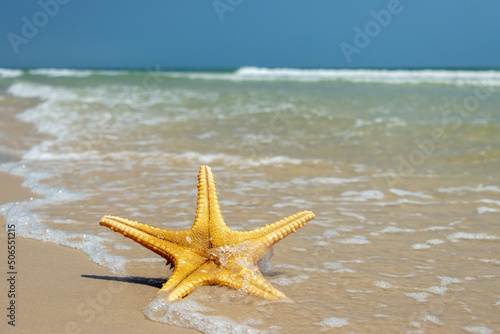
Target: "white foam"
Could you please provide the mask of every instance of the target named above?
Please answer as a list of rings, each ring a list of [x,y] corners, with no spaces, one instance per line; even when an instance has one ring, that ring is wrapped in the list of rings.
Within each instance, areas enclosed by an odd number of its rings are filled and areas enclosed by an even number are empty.
[[[328,184],[335,185],[351,183],[359,182],[363,182],[367,180],[367,178],[363,177],[350,178],[330,177],[319,177],[307,179],[300,177],[302,178],[296,178],[290,181],[296,184]]]
[[[463,281],[462,279],[450,277],[442,276],[438,276],[439,280],[440,279],[442,287],[443,286],[445,286],[449,284],[453,284],[462,283]]]
[[[434,286],[430,287],[426,290],[428,291],[435,294],[440,294],[440,295],[445,293],[445,292],[449,289],[444,286]]]
[[[311,69],[243,67],[231,73],[203,72],[155,72],[155,76],[163,77],[211,80],[246,81],[298,81],[307,82],[330,81],[342,81],[358,83],[404,84],[432,84],[486,86],[500,86],[500,71],[463,71],[441,70],[366,70],[336,69]],[[28,74],[50,77],[62,77],[83,78],[93,75],[129,75],[128,71],[100,71],[68,69],[43,68],[30,70]],[[0,69],[0,74],[4,71],[8,72],[20,70]]]
[[[375,236],[377,236],[381,234],[390,233],[404,233],[415,232],[415,230],[414,229],[406,228],[400,228],[393,226],[389,226],[377,232],[371,232],[370,235]]]
[[[467,326],[462,328],[468,332],[483,334],[490,334],[494,333],[494,331],[484,326]]]
[[[353,244],[358,245],[369,244],[370,242],[363,236],[357,235],[351,238],[341,239],[336,239],[335,242],[343,244]]]
[[[422,229],[422,231],[435,231],[448,230],[453,229],[452,227],[442,226],[433,226],[431,227],[430,227]]]
[[[20,82],[16,82],[8,88],[7,92],[17,97],[24,98],[39,98],[45,100],[56,100],[60,101],[65,100],[76,100],[78,95],[68,90],[63,88],[39,84],[35,84]]]
[[[414,249],[427,249],[431,247],[432,246],[426,245],[428,244],[417,243],[410,246]]]
[[[335,328],[339,328],[348,325],[349,323],[348,319],[346,318],[329,317],[324,319],[318,323],[314,323],[316,324],[324,327]]]
[[[301,164],[304,160],[281,156],[269,156],[250,158],[246,158],[246,159],[236,155],[232,155],[221,153],[216,154],[202,153],[190,151],[177,154],[171,156],[176,159],[180,160],[195,161],[201,164],[211,164],[219,161],[223,161],[230,165],[231,164],[244,165],[253,167],[266,166],[274,166],[297,165]]]
[[[443,325],[443,322],[438,319],[435,315],[422,315],[424,316],[419,316],[419,320],[426,321],[426,322],[430,322],[437,325]]]
[[[476,201],[479,203],[483,203],[494,204],[500,206],[500,200],[483,199]]]
[[[500,266],[500,260],[494,259],[476,259],[479,261],[485,263],[490,263],[499,264]],[[468,258],[473,260],[475,259],[473,258]]]
[[[344,268],[343,264],[338,262],[323,262],[323,266],[328,269],[331,269],[336,270]]]
[[[361,293],[370,294],[374,292],[373,290],[365,290],[349,289],[345,289],[345,292],[350,293]]]
[[[374,283],[373,284],[378,287],[386,289],[388,288],[392,288],[394,286],[390,283],[385,281],[374,281]]]
[[[440,239],[429,239],[431,240],[427,240],[426,243],[429,244],[436,245],[444,243],[444,241]]]
[[[112,272],[119,275],[126,275],[125,264],[129,261],[120,256],[113,256],[106,254],[104,245],[109,241],[104,238],[89,234],[76,233],[68,231],[63,231],[47,228],[44,224],[40,223],[40,217],[32,212],[34,208],[56,202],[53,197],[49,195],[49,199],[35,199],[29,202],[24,202],[8,203],[0,206],[0,214],[6,216],[7,225],[14,224],[16,227],[16,235],[46,242],[50,242],[73,248],[80,249],[89,255],[89,259],[95,263],[106,267]],[[58,202],[64,201],[64,196],[58,200]]]
[[[0,78],[15,78],[20,76],[23,75],[23,71],[18,69],[14,69],[0,68]]]
[[[362,70],[336,69],[307,69],[243,67],[232,73],[165,73],[169,76],[182,77],[194,79],[223,80],[244,81],[305,81],[309,82],[324,81],[343,81],[359,83],[407,84],[420,84],[424,83],[435,84],[464,85],[485,86],[485,85],[500,86],[500,71],[457,71],[435,70]]]
[[[271,283],[283,286],[288,286],[292,284],[295,284],[300,283],[310,278],[309,277],[308,275],[298,275],[290,278],[286,277],[284,277],[273,279],[272,278]]]
[[[273,266],[276,268],[286,268],[299,271],[314,272],[318,272],[327,273],[327,270],[323,269],[314,268],[306,267],[300,267],[300,266],[283,263],[281,264],[277,264]]]
[[[354,270],[347,268],[345,268],[343,264],[338,262],[323,262],[323,266],[327,269],[331,269],[336,273],[353,273],[354,271]]]
[[[389,189],[390,192],[398,196],[410,196],[422,198],[427,199],[432,199],[433,197],[422,192],[412,192],[399,189]]]
[[[482,206],[477,208],[477,213],[480,214],[489,213],[493,213],[500,212],[500,210],[498,209],[488,207],[484,206]]]
[[[409,297],[413,298],[418,302],[426,302],[428,297],[431,296],[431,295],[425,292],[416,292],[412,293],[405,293],[403,294]]]
[[[261,331],[247,325],[240,324],[227,317],[221,316],[213,316],[204,314],[204,312],[209,312],[214,311],[213,309],[203,306],[190,299],[185,299],[169,302],[163,292],[155,297],[143,311],[146,316],[151,320],[176,326],[195,329],[203,333],[260,333]]]
[[[447,236],[448,239],[453,242],[457,242],[461,240],[499,240],[500,238],[500,237],[494,235],[490,235],[486,233],[471,233],[461,232],[457,232],[455,233]]]
[[[365,190],[363,191],[346,191],[341,194],[342,195],[342,199],[345,200],[357,202],[361,202],[371,200],[379,200],[384,198],[385,197],[383,193],[381,191],[377,190]]]
[[[40,68],[42,69],[38,69],[30,70],[28,73],[32,75],[41,75],[49,77],[68,77],[81,78],[90,76],[93,72],[89,70],[81,70],[67,69],[45,68]]]
[[[492,185],[489,185],[485,186],[481,184],[478,185],[474,187],[466,186],[457,187],[439,188],[438,190],[439,192],[448,193],[462,193],[467,191],[480,192],[500,192],[500,187]]]

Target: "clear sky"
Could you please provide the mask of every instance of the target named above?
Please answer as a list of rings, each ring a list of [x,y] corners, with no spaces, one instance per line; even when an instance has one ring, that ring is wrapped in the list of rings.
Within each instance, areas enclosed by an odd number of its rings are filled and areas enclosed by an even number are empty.
[[[500,1],[496,0],[235,0],[113,0],[1,0],[3,9],[0,14],[0,67],[139,68],[158,65],[162,68],[234,68],[244,66],[277,67],[349,68],[459,68],[500,68]]]

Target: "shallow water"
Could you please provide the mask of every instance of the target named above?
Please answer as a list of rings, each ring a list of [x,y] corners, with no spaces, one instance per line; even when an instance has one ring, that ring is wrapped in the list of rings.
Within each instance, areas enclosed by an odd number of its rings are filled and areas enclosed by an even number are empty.
[[[98,225],[100,217],[109,213],[170,230],[189,229],[195,217],[197,172],[201,164],[211,165],[217,182],[220,203],[227,225],[236,230],[252,230],[302,210],[312,210],[317,217],[296,233],[274,245],[274,255],[263,270],[264,276],[294,302],[267,302],[223,286],[200,287],[183,300],[168,305],[160,296],[149,304],[144,313],[151,319],[209,332],[228,330],[235,332],[259,331],[293,333],[334,329],[340,332],[400,332],[411,333],[456,332],[489,333],[500,330],[500,178],[500,78],[499,72],[373,71],[279,71],[246,68],[232,73],[82,71],[64,70],[0,71],[0,104],[2,115],[0,153],[7,158],[0,169],[26,177],[26,185],[44,197],[0,207],[21,235],[83,249],[94,262],[105,266],[116,275],[129,275],[166,280],[171,272],[159,257],[129,240]],[[33,137],[12,129],[25,123],[34,124],[40,133]]]

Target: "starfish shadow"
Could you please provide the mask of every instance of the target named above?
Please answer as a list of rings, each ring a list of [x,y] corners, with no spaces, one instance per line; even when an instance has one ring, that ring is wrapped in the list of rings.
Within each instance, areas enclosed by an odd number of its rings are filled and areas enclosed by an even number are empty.
[[[87,275],[81,275],[81,277],[95,279],[111,281],[116,281],[128,283],[145,285],[160,288],[162,287],[163,283],[165,283],[167,279],[165,278],[161,279],[157,278],[150,278],[138,276],[129,276],[125,277],[113,276],[88,275]]]

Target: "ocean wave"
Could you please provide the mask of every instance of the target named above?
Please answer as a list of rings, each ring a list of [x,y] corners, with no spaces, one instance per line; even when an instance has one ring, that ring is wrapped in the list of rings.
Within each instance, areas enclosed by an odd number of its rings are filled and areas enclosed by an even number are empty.
[[[0,68],[0,78],[15,78],[20,76],[23,75],[23,71],[19,69],[14,69]]]
[[[39,98],[45,100],[77,100],[78,96],[73,92],[67,89],[46,85],[32,84],[30,83],[18,82],[13,84],[8,88],[7,92],[16,97],[23,98]]]
[[[172,153],[161,151],[142,152],[124,151],[117,153],[113,152],[102,155],[100,159],[110,159],[118,161],[141,161],[142,164],[146,165],[150,163],[151,159],[155,160],[155,164],[162,163],[167,163],[168,161],[187,162],[198,164],[208,164],[219,163],[226,164],[227,168],[235,167],[242,168],[268,166],[280,167],[287,166],[295,166],[304,163],[309,163],[316,164],[316,160],[313,161],[304,159],[299,159],[281,155],[277,156],[248,157],[223,153],[203,153],[192,151]],[[61,155],[60,158],[66,158],[66,155]]]
[[[341,81],[357,83],[407,84],[442,84],[462,86],[462,85],[483,86],[500,86],[500,71],[494,71],[434,70],[379,70],[357,69],[310,69],[276,68],[243,67],[231,73],[203,72],[164,72],[163,75],[171,77],[193,79],[216,80],[245,81],[300,81],[307,82],[330,81]]]
[[[494,70],[484,70],[480,71],[466,70],[407,70],[401,69],[397,70],[377,69],[310,69],[288,68],[270,68],[245,66],[232,72],[200,71],[156,71],[154,76],[184,79],[201,80],[248,81],[295,81],[304,82],[339,81],[357,83],[404,84],[440,84],[461,86],[465,85],[478,86],[500,86],[500,71]],[[112,76],[129,75],[135,73],[150,73],[145,71],[113,70],[91,70],[60,68],[40,68],[27,71],[29,75],[45,76],[49,78],[60,77],[85,78],[93,75]],[[0,78],[13,78],[23,75],[23,71],[19,69],[0,69]]]
[[[37,75],[51,77],[63,77],[84,78],[93,75],[115,76],[116,75],[125,75],[129,74],[129,71],[104,70],[87,70],[56,68],[41,68],[39,69],[34,69],[27,72],[31,75]]]

